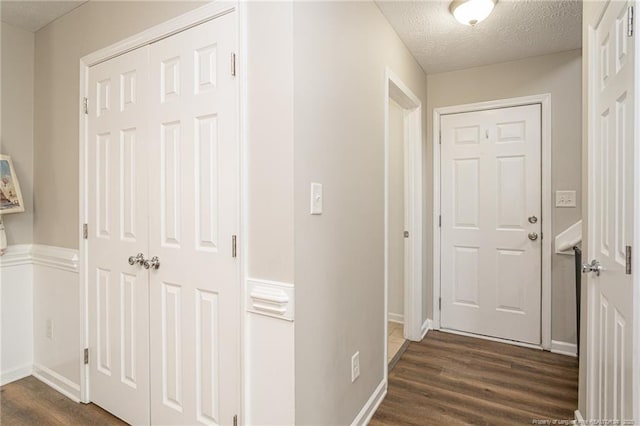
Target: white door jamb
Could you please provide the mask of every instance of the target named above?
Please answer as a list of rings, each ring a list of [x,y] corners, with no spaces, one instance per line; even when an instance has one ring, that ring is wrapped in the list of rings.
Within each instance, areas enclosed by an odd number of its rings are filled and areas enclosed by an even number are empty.
[[[404,110],[404,134],[405,230],[409,232],[409,238],[405,239],[404,270],[405,268],[404,287],[404,337],[417,342],[423,337],[422,310],[422,244],[423,246],[422,223],[423,218],[422,209],[423,201],[422,186],[422,105],[420,100],[402,81],[399,77],[386,67],[385,76],[384,119],[385,143],[385,179],[384,183],[385,197],[385,209],[384,310],[384,375],[386,383],[388,374],[387,355],[388,289],[389,259],[389,123],[388,117],[390,100],[394,100]]]
[[[433,244],[433,329],[440,329],[440,284],[441,248],[439,218],[441,209],[440,202],[441,173],[440,166],[441,151],[440,146],[440,119],[442,115],[536,104],[540,104],[542,113],[541,122],[541,132],[542,192],[542,259],[541,332],[542,342],[541,347],[546,350],[551,350],[551,266],[552,216],[551,161],[551,146],[552,142],[551,125],[551,94],[546,94],[536,95],[446,107],[434,108],[433,117]]]

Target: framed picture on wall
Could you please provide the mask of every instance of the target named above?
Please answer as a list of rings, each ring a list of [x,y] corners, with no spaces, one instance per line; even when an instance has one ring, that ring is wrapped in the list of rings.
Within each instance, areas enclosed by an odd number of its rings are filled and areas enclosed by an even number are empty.
[[[19,184],[12,161],[10,156],[4,155],[0,155],[0,215],[24,212],[24,203]]]

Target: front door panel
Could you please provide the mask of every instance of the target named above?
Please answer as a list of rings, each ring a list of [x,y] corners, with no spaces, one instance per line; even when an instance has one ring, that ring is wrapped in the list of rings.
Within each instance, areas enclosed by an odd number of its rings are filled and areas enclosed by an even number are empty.
[[[441,117],[442,138],[441,159],[442,182],[441,195],[442,216],[441,253],[441,324],[443,328],[536,344],[541,343],[541,168],[540,156],[541,142],[540,104],[448,115]]]

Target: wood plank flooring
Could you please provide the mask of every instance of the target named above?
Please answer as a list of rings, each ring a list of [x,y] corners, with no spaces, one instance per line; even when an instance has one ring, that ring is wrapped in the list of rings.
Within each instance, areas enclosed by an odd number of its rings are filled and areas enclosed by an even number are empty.
[[[578,397],[578,362],[576,358],[474,338],[431,330],[421,343],[412,342],[389,374],[388,394],[371,421],[370,425],[452,425],[456,424],[499,425],[532,424],[532,419],[573,419]]]
[[[1,426],[28,425],[48,426],[69,425],[126,425],[126,424],[94,404],[78,404],[31,376],[0,387],[0,422]]]
[[[390,373],[388,394],[371,421],[371,426],[388,425],[451,425],[462,424],[485,425],[531,425],[533,419],[571,419],[577,406],[577,388],[578,366],[577,359],[551,353],[441,332],[431,331],[421,343],[411,343]],[[120,420],[95,405],[77,404],[31,376],[1,387],[0,422],[3,426],[24,425],[124,425]]]

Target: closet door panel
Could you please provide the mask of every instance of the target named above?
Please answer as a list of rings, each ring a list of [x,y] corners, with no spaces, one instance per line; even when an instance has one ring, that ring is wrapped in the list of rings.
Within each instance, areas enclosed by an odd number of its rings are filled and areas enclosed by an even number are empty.
[[[157,269],[150,269],[151,419],[153,424],[230,424],[240,408],[240,338],[240,290],[238,262],[232,251],[232,236],[238,234],[239,200],[239,151],[237,111],[237,82],[231,71],[230,60],[236,46],[236,15],[232,12],[151,45],[150,106],[151,141],[147,157],[149,168],[150,256],[158,256],[160,264]]]
[[[148,227],[147,174],[146,163],[148,136],[148,95],[147,91],[149,48],[144,47],[91,67],[89,73],[87,154],[88,216],[88,289],[89,313],[90,397],[93,402],[132,424],[148,424],[150,420],[149,409],[149,338],[148,273],[139,262],[130,266],[128,257],[148,252]]]

